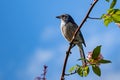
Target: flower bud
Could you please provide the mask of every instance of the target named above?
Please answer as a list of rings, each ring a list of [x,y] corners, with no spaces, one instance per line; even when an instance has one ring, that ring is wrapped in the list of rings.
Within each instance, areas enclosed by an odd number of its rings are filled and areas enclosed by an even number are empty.
[[[93,59],[92,56],[93,52],[89,52],[87,57],[88,63],[89,64],[94,64],[99,66],[100,65],[99,61],[103,59],[103,57],[101,53],[96,59]]]

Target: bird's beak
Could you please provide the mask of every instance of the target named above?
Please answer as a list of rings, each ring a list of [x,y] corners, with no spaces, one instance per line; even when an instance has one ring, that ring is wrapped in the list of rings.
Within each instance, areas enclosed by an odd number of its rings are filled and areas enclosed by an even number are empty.
[[[56,18],[60,19],[62,17],[60,16],[56,16]]]

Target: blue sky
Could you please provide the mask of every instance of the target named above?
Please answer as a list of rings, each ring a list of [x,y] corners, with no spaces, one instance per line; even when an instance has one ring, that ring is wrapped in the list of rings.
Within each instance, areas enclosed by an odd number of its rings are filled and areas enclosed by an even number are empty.
[[[0,5],[0,80],[32,80],[36,77],[40,75],[42,72],[43,65],[45,64],[48,66],[47,79],[48,80],[59,80],[62,67],[64,59],[65,53],[69,45],[67,41],[61,36],[60,27],[60,21],[54,17],[58,15],[65,13],[72,15],[78,25],[80,23],[84,17],[92,0],[77,0],[73,1],[67,0],[58,0],[60,1],[54,0],[1,0]],[[102,45],[102,53],[105,58],[111,60],[112,64],[105,65],[101,65],[102,72],[102,76],[98,77],[91,71],[89,76],[84,78],[79,78],[79,76],[78,75],[74,75],[66,78],[69,80],[81,80],[79,79],[88,80],[118,80],[120,77],[120,69],[119,71],[120,63],[119,65],[120,59],[119,60],[120,54],[120,41],[120,37],[118,37],[120,33],[120,29],[113,23],[110,24],[109,27],[104,27],[103,22],[103,21],[90,20],[88,19],[86,23],[84,25],[81,30],[84,36],[87,47],[85,49],[84,47],[85,51],[86,54],[98,45]],[[106,2],[102,0],[100,0],[95,7],[90,15],[93,17],[100,17],[101,15],[102,14],[106,12],[105,10],[109,8],[109,4]],[[74,47],[68,63],[67,70],[72,66],[79,62],[75,61],[79,58],[79,52],[77,47]],[[119,0],[115,8],[120,8],[120,4],[119,6],[120,1]]]

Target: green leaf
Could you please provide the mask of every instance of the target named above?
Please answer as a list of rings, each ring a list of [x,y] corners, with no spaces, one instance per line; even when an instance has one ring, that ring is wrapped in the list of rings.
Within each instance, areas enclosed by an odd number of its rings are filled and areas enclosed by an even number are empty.
[[[111,18],[108,18],[104,19],[104,25],[107,26],[114,20],[110,17]]]
[[[105,60],[103,59],[101,60],[97,63],[108,64],[106,63],[111,63],[111,61],[109,60]]]
[[[107,12],[107,14],[112,15],[110,14],[114,14],[115,10],[116,9],[108,9]]]
[[[89,74],[89,70],[90,71],[88,66],[84,67],[83,68],[82,66],[78,68],[77,72],[82,78],[84,76],[85,77]]]
[[[77,69],[78,67],[79,66],[74,66],[70,68],[69,71],[71,73]]]
[[[114,22],[116,23],[120,23],[120,10],[118,9],[114,9],[115,11],[113,15],[112,16]]]
[[[112,22],[119,23],[120,23],[120,9],[109,9],[108,11],[107,9],[107,14],[103,14],[101,17],[103,20],[104,18],[104,25],[107,26]]]
[[[82,67],[79,67],[77,71],[78,74],[82,77],[83,77],[83,71]]]
[[[88,66],[87,65],[84,69],[84,76],[86,77],[89,73],[90,70]]]
[[[114,14],[113,16],[112,14],[113,20],[115,23],[120,23],[120,15],[118,15]]]
[[[110,10],[112,7],[113,9],[116,4],[117,0],[113,0],[110,6]]]
[[[101,76],[101,71],[99,67],[95,65],[93,65],[92,68],[93,71],[96,75]]]
[[[115,14],[120,14],[120,9],[115,9]]]
[[[79,60],[78,58],[78,62],[80,60],[86,60],[84,58],[80,58]]]
[[[111,0],[106,0],[108,2]]]
[[[100,54],[101,49],[101,45],[99,46],[98,46],[93,50],[92,59],[94,59],[98,58],[98,57]]]
[[[101,18],[104,19],[106,14],[102,14]]]

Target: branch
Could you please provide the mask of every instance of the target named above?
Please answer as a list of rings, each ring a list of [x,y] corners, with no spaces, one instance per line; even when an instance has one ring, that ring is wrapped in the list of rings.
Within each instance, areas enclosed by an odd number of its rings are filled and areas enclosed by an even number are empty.
[[[95,5],[98,1],[99,0],[94,0],[89,9],[85,17],[78,28],[76,30],[74,34],[69,47],[66,53],[66,57],[65,58],[62,72],[61,79],[59,80],[64,80],[65,72],[67,63],[68,57],[72,48],[73,42],[78,32],[85,22],[89,16],[90,13]]]
[[[66,56],[64,62],[62,73],[61,78],[61,80],[64,80],[65,71],[67,63],[68,57],[70,53],[70,51],[72,47],[72,44],[74,43],[70,43],[70,45],[67,52],[66,51]]]

